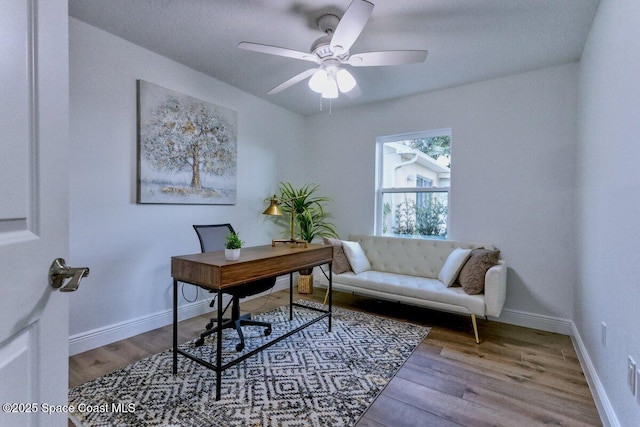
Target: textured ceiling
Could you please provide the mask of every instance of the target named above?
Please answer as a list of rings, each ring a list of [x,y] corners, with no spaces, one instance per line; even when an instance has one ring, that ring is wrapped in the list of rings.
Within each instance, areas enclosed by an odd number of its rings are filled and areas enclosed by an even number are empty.
[[[348,68],[358,81],[362,95],[354,99],[342,96],[331,104],[333,109],[380,101],[572,62],[579,60],[600,0],[371,0],[375,7],[366,27],[351,49],[352,53],[383,50],[429,50],[429,55],[425,63],[399,66]],[[293,76],[309,68],[309,62],[242,50],[236,47],[241,40],[262,43],[308,52],[313,41],[324,34],[317,27],[317,19],[326,12],[341,16],[352,0],[69,0],[69,15],[294,112],[304,115],[318,113],[320,104],[319,95],[311,91],[305,81],[275,95],[267,95],[266,92]]]

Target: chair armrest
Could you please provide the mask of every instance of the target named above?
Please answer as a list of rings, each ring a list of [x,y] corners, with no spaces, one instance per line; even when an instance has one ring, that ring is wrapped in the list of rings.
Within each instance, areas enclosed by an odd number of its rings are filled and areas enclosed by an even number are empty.
[[[485,279],[485,287],[484,292],[485,298],[486,314],[495,317],[499,316],[503,307],[506,297],[507,275],[507,264],[502,260],[500,260],[498,265],[493,266],[486,272]]]

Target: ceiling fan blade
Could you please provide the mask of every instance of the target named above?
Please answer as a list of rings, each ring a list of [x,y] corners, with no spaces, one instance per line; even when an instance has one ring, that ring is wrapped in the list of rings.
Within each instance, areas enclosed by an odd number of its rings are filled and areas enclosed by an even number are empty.
[[[317,68],[313,68],[305,71],[293,77],[279,85],[267,92],[268,95],[272,95],[280,92],[309,77],[314,74],[317,70]]]
[[[308,61],[319,63],[319,60],[317,56],[313,54],[290,49],[267,45],[249,42],[240,42],[237,48],[263,53]]]
[[[429,51],[421,50],[403,50],[399,51],[387,51],[371,52],[355,54],[350,56],[346,63],[355,67],[374,66],[379,66],[398,65],[425,62],[428,52]]]
[[[366,0],[354,0],[352,2],[340,20],[331,39],[330,47],[334,52],[339,54],[348,51],[359,36],[363,30],[372,12],[374,5]]]

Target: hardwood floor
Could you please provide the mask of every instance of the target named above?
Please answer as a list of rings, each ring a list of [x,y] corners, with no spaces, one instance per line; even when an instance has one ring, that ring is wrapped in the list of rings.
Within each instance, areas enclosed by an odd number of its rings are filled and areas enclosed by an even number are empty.
[[[477,319],[481,343],[475,344],[470,318],[334,292],[333,302],[337,306],[373,313],[398,320],[431,326],[432,330],[357,424],[358,427],[401,426],[534,426],[543,425],[566,426],[598,426],[602,424],[570,338],[567,336]],[[135,361],[157,353],[171,347],[172,330],[171,325],[73,356],[69,360],[70,373],[69,386],[73,387],[121,368]],[[259,313],[288,303],[288,290],[241,303],[243,310]],[[196,337],[207,321],[208,315],[180,322],[181,342]],[[293,297],[322,302],[325,290],[316,288],[313,294]]]

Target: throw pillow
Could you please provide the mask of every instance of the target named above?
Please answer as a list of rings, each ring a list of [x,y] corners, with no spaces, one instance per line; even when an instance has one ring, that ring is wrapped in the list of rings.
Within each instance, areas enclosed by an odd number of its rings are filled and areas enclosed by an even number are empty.
[[[371,266],[369,261],[364,252],[361,246],[358,242],[344,241],[343,240],[342,244],[345,254],[354,273],[358,274],[364,271],[371,270]]]
[[[332,270],[334,274],[340,274],[352,270],[343,248],[342,243],[339,239],[329,238],[323,237],[324,244],[333,245],[333,251]]]
[[[485,278],[487,270],[498,263],[500,252],[499,250],[491,250],[481,248],[472,250],[470,257],[459,272],[458,280],[465,293],[472,295],[484,292]]]
[[[437,278],[447,287],[451,287],[455,281],[461,269],[471,253],[471,249],[463,249],[458,247],[450,253]]]

